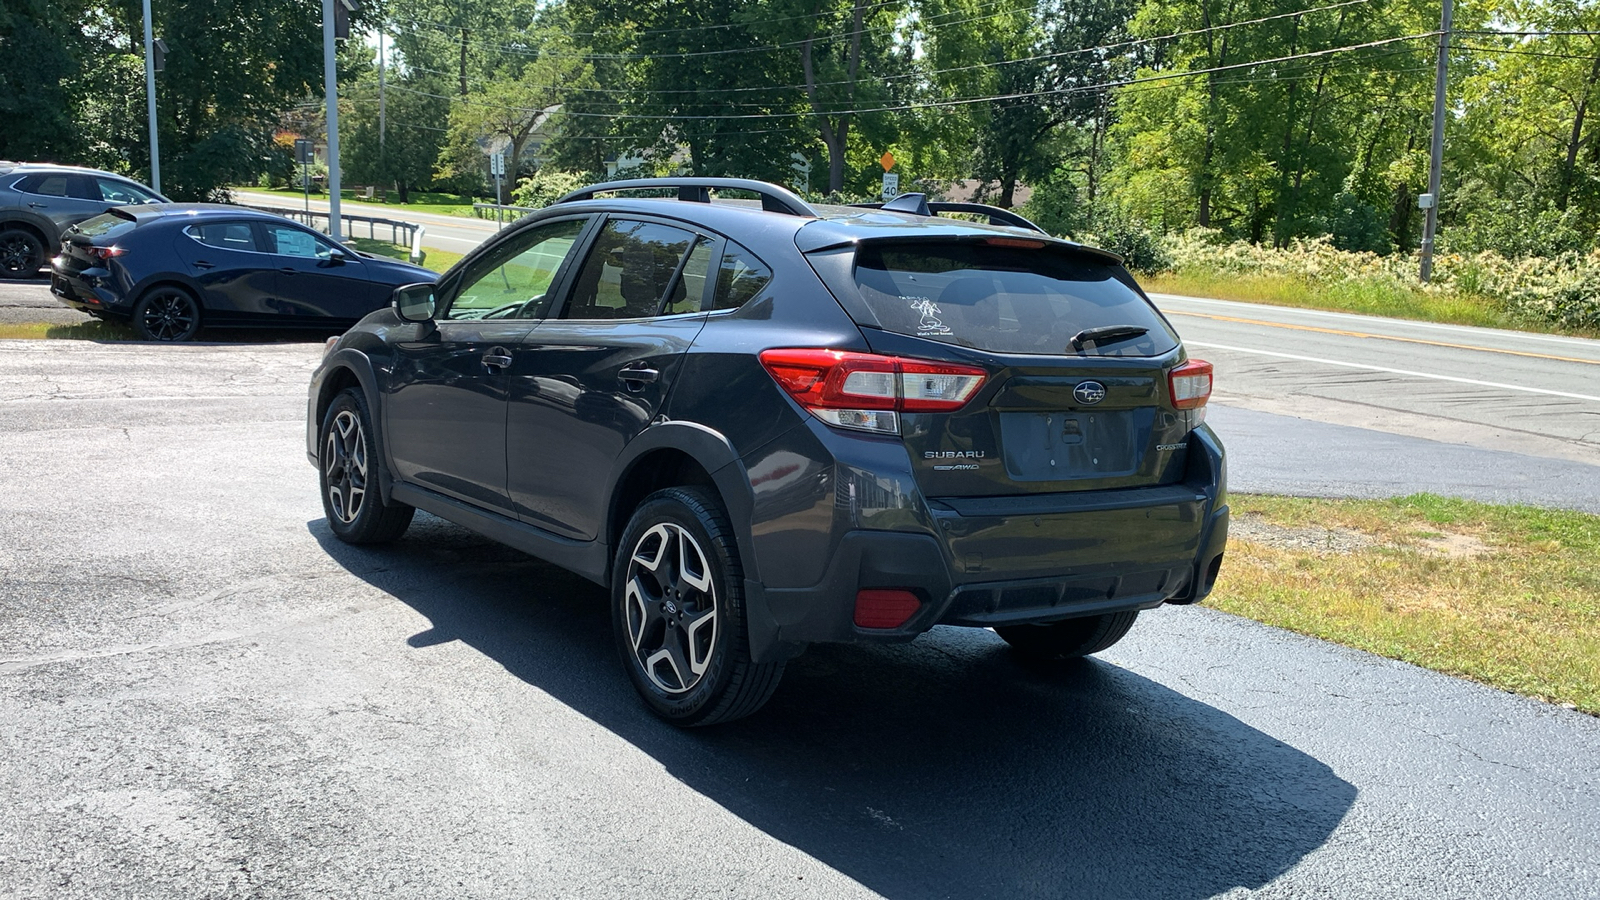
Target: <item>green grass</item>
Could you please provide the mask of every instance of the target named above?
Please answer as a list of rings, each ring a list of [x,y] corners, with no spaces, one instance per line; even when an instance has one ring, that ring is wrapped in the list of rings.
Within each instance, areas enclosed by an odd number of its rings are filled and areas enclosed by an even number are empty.
[[[1328,500],[1236,495],[1231,500],[1236,522],[1220,580],[1208,603],[1231,613],[1600,715],[1600,516],[1522,506],[1495,505],[1423,495],[1380,501]]]
[[[1316,285],[1301,279],[1280,275],[1240,275],[1200,271],[1187,271],[1138,276],[1145,291],[1261,304],[1346,312],[1433,322],[1595,337],[1600,335],[1529,322],[1512,317],[1488,299],[1468,295],[1423,293],[1381,279],[1355,279]]]
[[[78,324],[22,323],[0,323],[0,339],[71,339],[101,341],[124,341],[137,339],[131,326],[110,323],[99,320],[89,320]]]
[[[363,238],[354,238],[353,242],[357,250],[374,255],[409,262],[409,249],[397,246],[386,241]],[[427,268],[442,273],[461,259],[463,255],[444,250],[428,249],[423,264]]]
[[[341,190],[341,201],[388,206],[398,215],[406,211],[414,211],[469,218],[474,216],[473,206],[474,198],[433,192],[409,192],[410,203],[401,204],[398,200],[398,193],[391,191],[385,201],[382,192],[377,192],[371,201],[354,191]],[[233,190],[280,195],[287,200],[298,200],[305,197],[300,190],[288,188],[265,189],[251,186],[236,186]],[[327,200],[327,193],[311,193],[311,199]]]

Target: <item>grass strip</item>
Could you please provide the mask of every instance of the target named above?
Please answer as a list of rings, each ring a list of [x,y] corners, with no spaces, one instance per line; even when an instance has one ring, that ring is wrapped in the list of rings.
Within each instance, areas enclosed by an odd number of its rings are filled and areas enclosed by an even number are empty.
[[[1600,716],[1600,515],[1523,506],[1495,505],[1421,494],[1390,500],[1329,500],[1234,494],[1230,499],[1235,519],[1220,580],[1207,604],[1228,612]]]
[[[376,196],[370,200],[352,190],[341,190],[341,201],[392,207],[386,214],[401,219],[406,211],[412,211],[467,218],[476,218],[472,199],[452,194],[413,191],[409,193],[410,201],[403,204],[398,201],[398,192],[391,192],[387,198]],[[303,201],[304,195],[300,189],[284,188],[263,189],[255,186],[238,186],[234,189],[254,193],[280,195],[288,206],[288,201]],[[314,192],[309,195],[312,200],[328,201],[327,192]]]
[[[386,241],[363,238],[353,238],[353,244],[358,251],[401,261],[409,261],[409,249],[397,246]],[[425,251],[423,266],[437,272],[442,273],[461,259],[463,255],[443,250],[429,249]]]
[[[96,320],[89,320],[81,323],[69,324],[45,323],[0,323],[0,339],[68,339],[102,341],[120,341],[133,340],[137,338],[131,326]]]

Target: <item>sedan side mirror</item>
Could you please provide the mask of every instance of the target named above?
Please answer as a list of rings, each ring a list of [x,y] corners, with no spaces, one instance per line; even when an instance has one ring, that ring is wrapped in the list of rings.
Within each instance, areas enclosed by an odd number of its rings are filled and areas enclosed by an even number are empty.
[[[410,322],[425,322],[431,320],[436,312],[435,287],[434,283],[416,283],[397,288],[392,295],[392,305],[402,320]]]

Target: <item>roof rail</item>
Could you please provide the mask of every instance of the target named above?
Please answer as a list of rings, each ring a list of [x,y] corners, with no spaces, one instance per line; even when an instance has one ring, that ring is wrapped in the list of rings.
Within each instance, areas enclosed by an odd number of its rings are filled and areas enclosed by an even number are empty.
[[[934,216],[941,213],[954,212],[968,213],[988,216],[988,224],[1021,228],[1043,234],[1047,234],[1044,229],[1027,219],[1009,210],[984,204],[964,202],[927,201],[925,195],[920,193],[908,193],[899,195],[886,203],[852,204],[860,207],[886,210],[924,216]]]
[[[703,178],[680,177],[667,178],[633,179],[597,184],[568,193],[555,202],[562,203],[593,199],[599,193],[669,188],[677,190],[677,199],[681,201],[710,203],[710,190],[739,190],[759,194],[763,210],[816,218],[820,215],[800,197],[788,189],[769,183],[751,179],[709,177]]]

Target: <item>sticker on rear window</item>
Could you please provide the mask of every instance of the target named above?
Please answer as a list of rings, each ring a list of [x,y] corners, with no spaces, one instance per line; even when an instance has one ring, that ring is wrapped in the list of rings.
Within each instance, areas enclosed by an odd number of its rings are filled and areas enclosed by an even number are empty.
[[[942,323],[939,317],[941,313],[940,309],[930,298],[922,297],[909,297],[911,309],[919,313],[921,318],[917,328],[917,336],[948,335],[952,333],[950,328]]]

